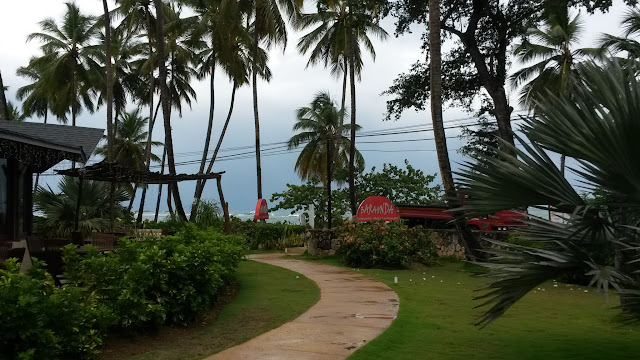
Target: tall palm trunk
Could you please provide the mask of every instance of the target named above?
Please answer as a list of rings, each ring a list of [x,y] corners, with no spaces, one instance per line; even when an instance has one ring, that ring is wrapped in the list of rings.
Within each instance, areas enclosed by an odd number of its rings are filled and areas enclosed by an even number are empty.
[[[214,84],[215,72],[215,61],[214,59],[211,67],[210,88],[210,110],[209,119],[203,152],[200,165],[199,174],[203,174],[205,169],[207,157],[209,149],[214,118],[215,100]],[[200,193],[204,183],[204,180],[197,180],[194,196],[191,209],[190,221],[194,221],[198,206],[200,197],[197,195]],[[214,58],[213,54],[211,58]]]
[[[36,175],[34,183],[34,187],[33,192],[37,191],[38,188],[39,178],[40,173],[36,173]],[[44,120],[44,124],[47,124],[48,112],[47,108],[45,106]],[[1,84],[0,87],[1,89]]]
[[[332,229],[332,195],[331,191],[332,175],[332,161],[333,163],[332,148],[333,144],[332,144],[331,140],[327,140],[327,175],[326,186],[328,203],[327,204],[327,209],[328,229]]]
[[[133,184],[133,191],[129,204],[127,208],[127,213],[130,213],[132,209],[134,203],[138,188],[138,184]]]
[[[443,120],[442,107],[442,70],[441,47],[440,18],[440,0],[429,0],[429,41],[431,104],[431,114],[438,161],[443,184],[449,207],[458,207],[459,203],[450,164]],[[468,259],[475,259],[477,250],[482,249],[478,241],[471,232],[463,217],[461,220],[456,222],[456,227],[458,231],[461,242],[465,249],[465,254]],[[456,217],[462,215],[453,213]]]
[[[260,145],[259,115],[258,108],[257,79],[257,58],[259,42],[259,37],[256,29],[254,36],[254,53],[252,77],[253,101],[255,128],[255,141],[256,163],[257,189],[257,195],[260,200],[262,197],[262,189],[261,168]]]
[[[159,188],[158,193],[156,207],[154,219],[155,222],[158,222],[160,204],[161,200],[162,192],[162,184],[159,184]],[[163,149],[162,163],[161,168],[161,172],[159,173],[163,174],[164,172],[166,156],[166,150]]]
[[[166,57],[164,39],[164,16],[162,6],[162,0],[154,0],[154,4],[156,9],[157,47],[157,56],[159,67],[159,81],[161,89],[160,97],[163,112],[165,133],[165,146],[167,150],[167,158],[169,174],[176,175],[175,159],[173,148],[171,122],[171,106],[169,102],[169,90],[166,82],[167,76]],[[170,190],[174,199],[176,210],[180,219],[187,220],[180,198],[177,182],[172,182],[167,185]]]
[[[113,75],[111,49],[111,40],[110,17],[107,1],[103,0],[105,39],[105,51],[106,87],[106,99],[107,107],[106,111],[107,115],[107,157],[109,161],[114,161],[113,150],[114,152],[115,138],[115,134],[113,120]],[[115,182],[111,182],[110,189],[110,212],[110,229],[113,230],[115,226]],[[75,113],[74,115],[74,127],[75,125]]]
[[[207,169],[206,174],[210,174],[211,172],[219,151],[225,135],[232,115],[235,101],[235,97],[237,88],[237,83],[234,81],[231,97],[229,109],[227,117],[219,138],[213,154]],[[196,195],[197,200],[200,200],[207,180],[203,179]]]
[[[349,53],[350,51],[349,71],[351,95],[351,129],[350,138],[349,161],[349,186],[350,204],[352,216],[355,216],[357,212],[357,206],[355,182],[356,171],[355,166],[356,147],[355,146],[356,116],[355,68],[355,35],[352,30],[349,35]]]
[[[336,134],[335,145],[336,147],[332,162],[337,163],[338,158],[339,154],[339,149],[340,139],[342,138],[342,134],[344,125],[344,117],[346,100],[346,96],[348,73],[348,62],[346,56],[344,59],[343,79],[342,90],[342,94],[340,114],[340,120],[338,128]]]
[[[154,114],[154,67],[150,66],[150,80],[149,86],[150,90],[149,99],[149,121],[147,142],[145,150],[146,151],[145,166],[145,170],[149,171],[151,158],[152,136],[156,120],[159,107],[157,107]],[[149,186],[144,186],[142,190],[136,223],[141,225],[146,199],[146,193]],[[153,55],[153,44],[152,37],[149,32],[148,38],[149,58],[151,59]],[[148,7],[144,9],[148,28],[150,29],[152,25]]]

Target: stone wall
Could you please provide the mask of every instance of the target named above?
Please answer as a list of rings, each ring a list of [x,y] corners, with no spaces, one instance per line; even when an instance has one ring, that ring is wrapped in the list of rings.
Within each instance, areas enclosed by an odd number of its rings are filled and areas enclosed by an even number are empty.
[[[437,252],[439,256],[451,257],[461,259],[465,258],[464,248],[462,247],[457,230],[449,229],[440,229],[436,230],[433,230],[432,236],[432,240],[438,249]],[[482,238],[488,238],[502,241],[506,241],[508,237],[508,232],[497,232],[495,231],[491,232],[473,231],[473,234],[480,239],[481,244],[486,248],[492,248],[496,245],[483,240]]]
[[[306,231],[304,235],[304,244],[307,251],[310,255],[319,256],[334,255],[339,246],[336,231],[325,229],[312,229]]]

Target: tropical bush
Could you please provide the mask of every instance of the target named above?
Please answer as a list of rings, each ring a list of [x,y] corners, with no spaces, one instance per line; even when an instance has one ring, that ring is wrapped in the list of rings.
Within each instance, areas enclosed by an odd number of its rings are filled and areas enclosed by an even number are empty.
[[[77,178],[63,177],[58,184],[59,192],[54,191],[50,188],[39,187],[35,193],[33,198],[35,210],[43,212],[44,217],[38,219],[36,229],[38,233],[46,234],[50,237],[69,237],[73,230],[79,191],[79,182]],[[80,208],[79,228],[87,237],[94,231],[102,232],[108,229],[110,220],[110,183],[85,180],[83,184]],[[120,203],[130,199],[124,187],[118,187],[115,194],[116,213],[119,217],[125,212]]]
[[[407,267],[415,261],[429,266],[434,263],[437,257],[436,248],[431,239],[431,231],[420,228],[410,228],[399,222],[372,221],[367,223],[355,222],[347,222],[341,227],[339,236],[340,246],[338,253],[342,255],[346,265],[356,267],[368,268],[375,267]]]
[[[91,358],[97,354],[104,333],[109,324],[114,320],[108,308],[99,302],[92,292],[73,286],[56,287],[51,276],[43,270],[43,264],[36,259],[28,273],[20,273],[20,264],[13,259],[6,262],[6,270],[0,270],[0,334],[0,354],[2,359],[57,359],[61,357],[77,359]]]
[[[251,249],[284,249],[285,247],[302,246],[302,235],[306,229],[306,226],[281,223],[266,223],[256,222],[249,220],[244,221],[235,217],[231,217],[231,233],[244,238],[246,246]]]
[[[71,283],[96,294],[101,303],[108,307],[117,317],[116,327],[131,331],[135,331],[164,324],[177,325],[185,325],[192,321],[215,301],[223,289],[234,278],[235,268],[243,253],[242,241],[239,237],[227,236],[211,230],[199,230],[192,225],[188,225],[175,236],[149,238],[142,242],[121,239],[117,250],[109,253],[102,254],[90,248],[85,257],[80,257],[72,246],[65,249],[66,276]]]

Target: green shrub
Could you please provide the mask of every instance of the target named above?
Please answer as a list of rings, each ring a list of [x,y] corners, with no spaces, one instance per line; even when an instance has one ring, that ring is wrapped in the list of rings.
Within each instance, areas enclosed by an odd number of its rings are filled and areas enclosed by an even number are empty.
[[[55,287],[52,277],[43,270],[43,263],[36,260],[28,273],[24,274],[19,272],[20,266],[15,260],[10,260],[6,263],[6,270],[0,270],[0,353],[3,359],[56,359],[60,357],[78,359],[91,358],[95,356],[102,341],[102,336],[113,316],[106,307],[99,303],[93,294],[72,286]]]
[[[263,249],[282,249],[281,240],[286,237],[298,235],[304,233],[306,227],[299,225],[295,225],[280,223],[255,223],[254,237],[250,245],[252,249],[262,248]]]
[[[437,256],[435,246],[431,240],[431,234],[428,230],[420,228],[410,228],[403,224],[398,222],[373,221],[368,223],[348,222],[341,227],[339,236],[340,244],[339,252],[348,266],[367,268],[380,266],[385,267],[407,267],[413,262],[418,262],[428,265],[433,264]]]
[[[117,250],[109,253],[101,254],[90,247],[85,257],[80,258],[72,248],[65,249],[66,277],[77,286],[85,287],[90,291],[95,293],[99,300],[118,316],[115,326],[121,329],[133,331],[156,327],[161,324],[184,325],[192,321],[215,301],[224,287],[233,279],[236,266],[243,252],[242,241],[239,237],[223,235],[214,230],[199,230],[193,225],[188,225],[176,235],[157,238],[148,238],[143,242],[121,239]]]

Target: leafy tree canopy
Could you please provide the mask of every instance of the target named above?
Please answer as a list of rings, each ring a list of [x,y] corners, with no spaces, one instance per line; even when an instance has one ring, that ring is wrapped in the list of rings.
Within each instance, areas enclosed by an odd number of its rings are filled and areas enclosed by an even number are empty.
[[[369,173],[361,174],[356,177],[357,191],[357,198],[359,203],[369,196],[378,195],[387,197],[394,203],[403,203],[420,204],[437,202],[441,201],[442,192],[441,185],[432,185],[437,175],[427,175],[422,171],[413,167],[405,160],[405,168],[399,167],[392,164],[384,164],[383,169],[377,172],[374,166]],[[282,192],[273,194],[270,201],[278,203],[270,210],[287,209],[293,212],[302,211],[307,212],[310,204],[314,204],[318,220],[324,221],[325,215],[326,192],[323,188],[319,179],[315,178],[302,185],[287,184],[287,189]],[[350,211],[348,189],[338,189],[332,191],[333,202],[332,207],[332,214],[343,216]]]
[[[510,114],[504,88],[510,63],[508,56],[509,47],[518,39],[526,37],[528,29],[536,26],[553,6],[584,8],[590,13],[609,10],[613,0],[511,0],[507,1],[489,0],[452,0],[441,2],[443,40],[450,43],[450,50],[443,54],[443,98],[450,106],[459,106],[472,110],[472,106],[479,100],[483,101],[481,112],[488,111],[498,117],[497,111],[502,111],[503,117]],[[424,110],[430,91],[428,58],[412,65],[408,72],[401,74],[385,93],[395,97],[387,103],[387,118],[399,118],[403,111],[407,109]],[[428,0],[399,0],[393,3],[391,14],[397,18],[396,27],[396,35],[411,32],[411,26],[415,24],[424,24],[423,50],[428,53]],[[625,0],[626,4],[635,5],[638,0]]]

